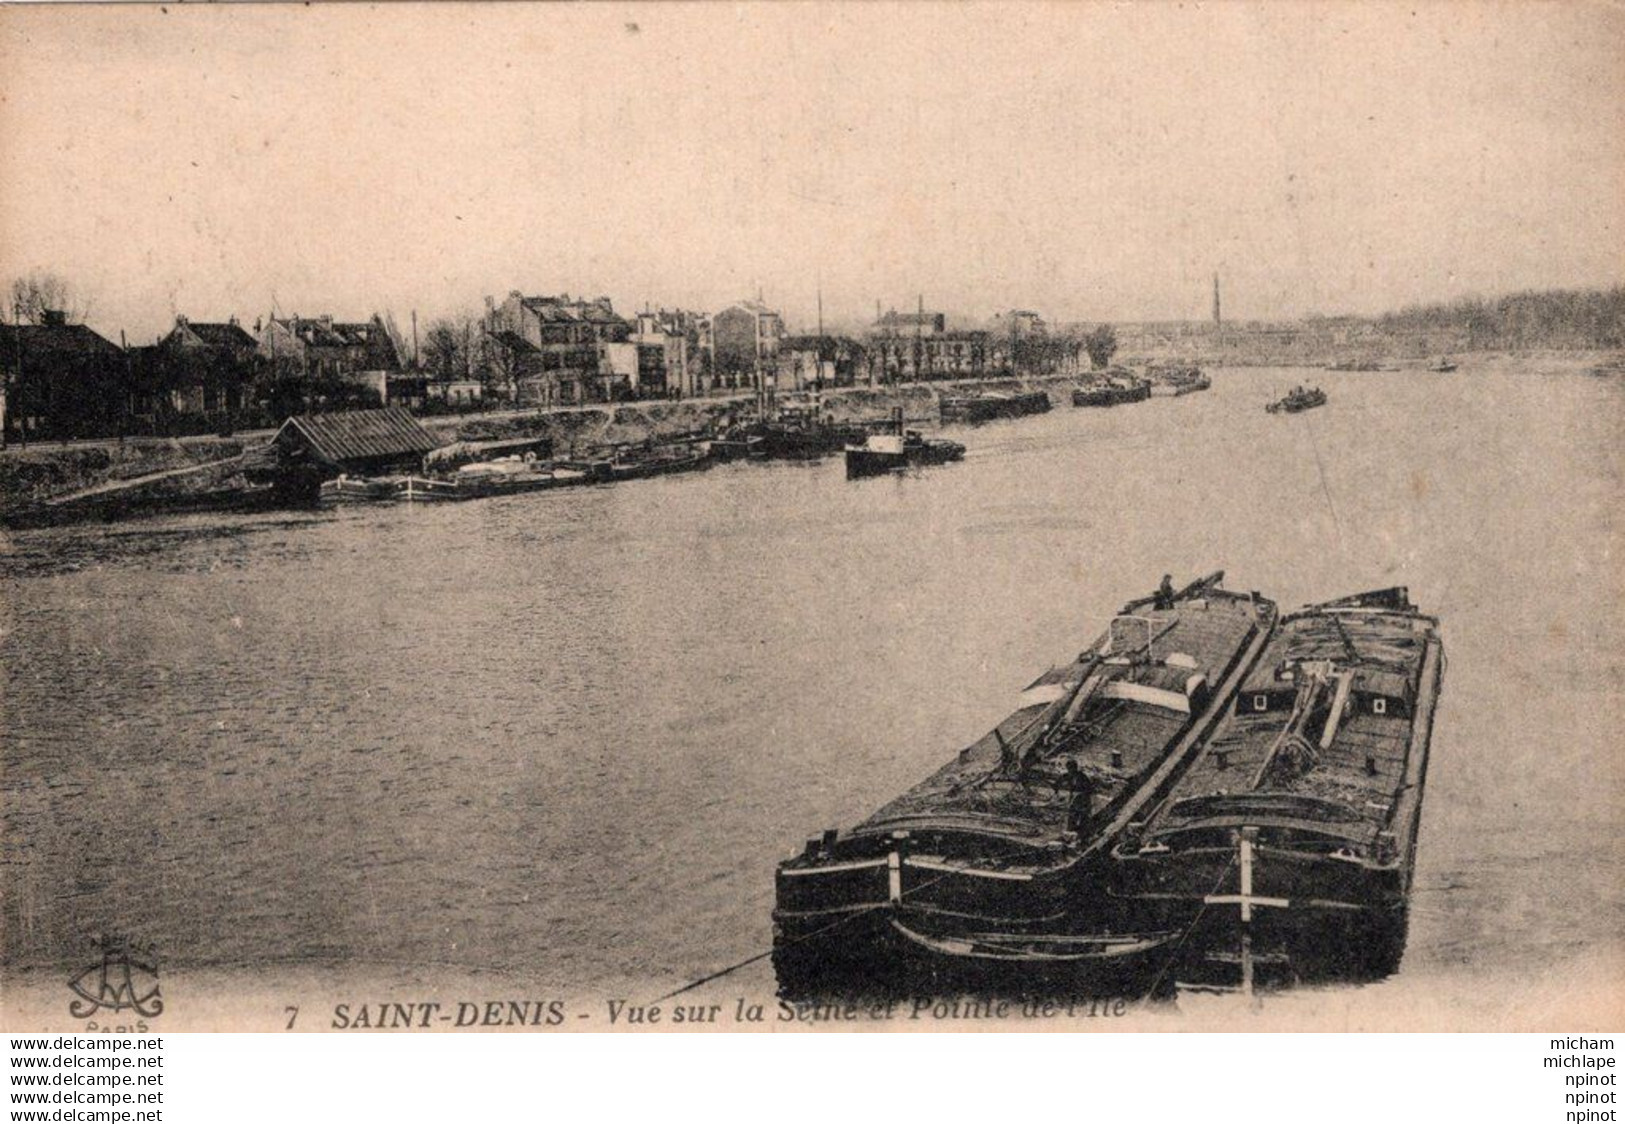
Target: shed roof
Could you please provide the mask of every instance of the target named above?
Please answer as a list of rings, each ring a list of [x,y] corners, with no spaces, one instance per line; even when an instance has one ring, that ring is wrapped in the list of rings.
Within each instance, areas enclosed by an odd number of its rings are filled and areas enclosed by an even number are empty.
[[[279,444],[291,439],[305,446],[316,459],[336,465],[350,461],[400,455],[422,454],[438,447],[440,442],[401,406],[376,409],[290,417],[275,438]]]

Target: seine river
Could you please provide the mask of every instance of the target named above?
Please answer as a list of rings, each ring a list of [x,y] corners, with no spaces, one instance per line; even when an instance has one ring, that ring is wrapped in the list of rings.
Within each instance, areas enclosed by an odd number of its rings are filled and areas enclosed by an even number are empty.
[[[350,981],[517,981],[526,995],[650,998],[769,947],[773,865],[822,828],[857,821],[988,729],[1036,674],[1077,651],[1127,598],[1215,569],[1288,605],[1394,584],[1442,618],[1449,662],[1434,743],[1408,951],[1396,977],[1362,990],[1407,1011],[1425,993],[1475,1018],[1495,1019],[1508,998],[1620,978],[1625,899],[1620,722],[1625,608],[1618,557],[1625,383],[1466,366],[1458,375],[1218,370],[1210,393],[945,431],[970,447],[965,462],[904,477],[847,482],[838,458],[814,464],[729,465],[696,475],[457,505],[178,518],[17,534],[1,540],[3,962],[15,975],[59,981],[93,957],[92,936],[117,931],[154,944],[174,1012],[189,971],[224,993],[298,976],[343,993]],[[1331,405],[1299,416],[1267,416],[1262,406],[1301,379],[1327,388]],[[765,960],[731,976],[729,988],[772,992]]]

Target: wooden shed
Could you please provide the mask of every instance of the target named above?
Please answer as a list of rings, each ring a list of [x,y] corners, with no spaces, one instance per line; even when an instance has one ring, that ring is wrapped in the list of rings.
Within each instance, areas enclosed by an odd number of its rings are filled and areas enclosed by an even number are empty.
[[[287,472],[316,473],[328,478],[345,472],[364,475],[419,468],[424,456],[442,443],[402,407],[384,408],[290,417],[272,439],[280,467]]]

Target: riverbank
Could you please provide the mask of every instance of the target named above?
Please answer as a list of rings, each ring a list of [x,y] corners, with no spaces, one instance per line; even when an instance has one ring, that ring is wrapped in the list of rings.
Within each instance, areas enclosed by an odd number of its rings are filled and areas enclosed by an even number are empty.
[[[0,515],[49,507],[52,522],[106,519],[215,504],[226,506],[253,493],[243,468],[270,443],[271,431],[229,438],[143,439],[7,449],[0,459]],[[617,444],[680,439],[715,430],[754,408],[753,396],[641,402],[420,419],[443,443],[528,438],[549,439],[560,456]],[[940,395],[970,388],[999,389],[1052,388],[1055,395],[1069,394],[1079,376],[1018,379],[977,379],[878,387],[837,387],[818,396],[822,411],[838,422],[883,418],[899,407],[911,424],[936,422]],[[805,404],[812,396],[804,393],[783,397],[785,404]]]
[[[49,507],[52,522],[107,520],[202,507],[230,507],[255,495],[243,472],[247,461],[269,443],[271,430],[228,438],[138,439],[6,449],[0,456],[0,518]],[[545,437],[561,455],[614,444],[677,439],[715,430],[755,408],[752,396],[638,402],[420,419],[446,442]],[[1056,406],[1069,404],[1071,391],[1094,377],[1087,373],[834,388],[816,396],[823,413],[836,422],[862,422],[886,417],[899,407],[910,424],[934,424],[939,419],[941,396],[972,390],[1045,391]],[[1517,373],[1526,375],[1625,374],[1625,356],[1618,352],[1548,352],[1480,353],[1456,356],[1463,375]],[[808,404],[815,396],[805,392],[782,396],[782,404]],[[1212,368],[1233,371],[1280,369],[1267,364]],[[1423,373],[1422,360],[1397,365]]]

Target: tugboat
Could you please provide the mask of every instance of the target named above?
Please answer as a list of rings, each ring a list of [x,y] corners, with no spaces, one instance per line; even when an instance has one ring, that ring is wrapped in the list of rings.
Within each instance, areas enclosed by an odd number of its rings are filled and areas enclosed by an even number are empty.
[[[985,391],[953,396],[943,396],[940,401],[940,415],[943,422],[978,423],[1001,418],[1017,417],[1050,411],[1051,403],[1047,393],[1040,391],[1022,393],[1006,391]]]
[[[1072,394],[1072,404],[1076,407],[1107,407],[1147,400],[1151,395],[1151,383],[1147,380],[1137,378],[1131,375],[1109,375],[1102,381],[1083,388],[1075,389]]]
[[[861,444],[848,444],[845,449],[846,475],[850,478],[878,475],[907,468],[911,466],[941,464],[963,459],[966,447],[954,441],[924,438],[918,431],[905,430],[901,408],[896,408],[887,431],[869,433]]]
[[[1127,603],[1105,632],[1075,658],[1033,681],[1010,716],[926,780],[850,830],[827,830],[777,869],[774,964],[787,991],[839,988],[848,980],[890,983],[922,966],[936,984],[959,971],[977,979],[1012,971],[1023,977],[1059,972],[1069,980],[1134,974],[1178,935],[1176,929],[1121,927],[1106,912],[1101,876],[1116,839],[1180,775],[1274,631],[1275,606],[1257,595],[1225,591],[1217,572],[1176,592],[1167,578],[1156,595]]]
[[[1137,925],[1188,929],[1186,975],[1241,966],[1249,978],[1261,958],[1289,963],[1297,979],[1364,981],[1390,974],[1402,953],[1432,727],[1445,661],[1436,618],[1420,614],[1401,587],[1316,605],[1287,616],[1236,697],[1234,707],[1179,781],[1139,817],[1115,848],[1110,891]],[[1229,948],[1241,941],[1242,963]]]
[[[1317,387],[1307,389],[1299,385],[1281,399],[1265,406],[1268,413],[1295,413],[1325,405],[1328,399],[1324,391]]]

